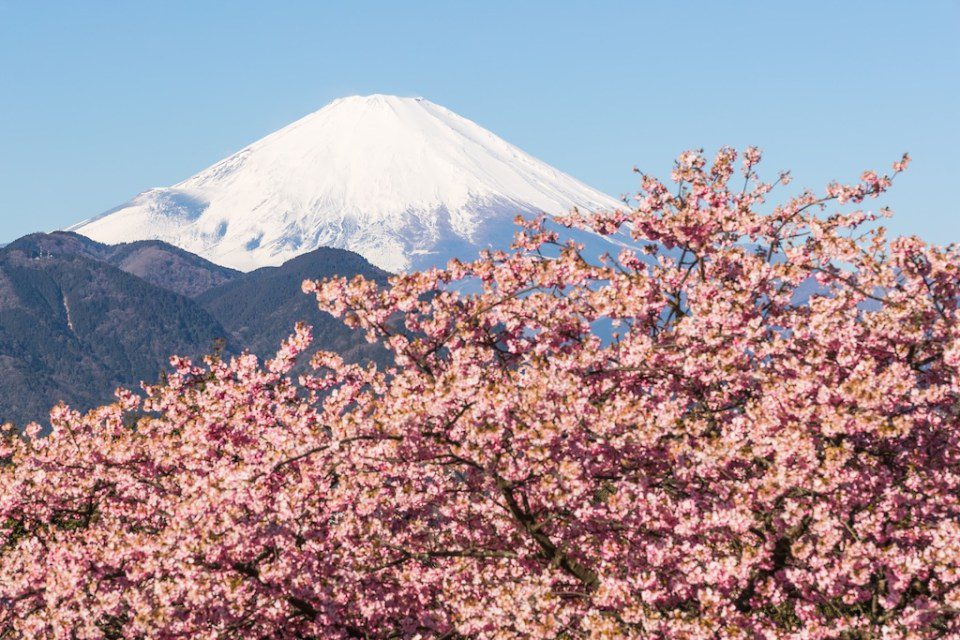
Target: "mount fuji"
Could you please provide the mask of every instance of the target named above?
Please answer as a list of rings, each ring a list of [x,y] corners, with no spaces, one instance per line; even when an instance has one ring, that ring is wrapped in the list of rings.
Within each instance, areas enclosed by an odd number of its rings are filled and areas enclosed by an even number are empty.
[[[375,95],[344,97],[262,139],[176,185],[144,191],[125,204],[68,228],[107,245],[138,240],[163,240],[219,264],[244,271],[278,265],[298,255],[325,246],[352,250],[382,269],[397,272],[444,264],[450,257],[471,258],[484,246],[507,247],[515,230],[515,215],[561,214],[575,207],[588,210],[617,208],[623,204],[531,156],[473,122],[425,99]]]

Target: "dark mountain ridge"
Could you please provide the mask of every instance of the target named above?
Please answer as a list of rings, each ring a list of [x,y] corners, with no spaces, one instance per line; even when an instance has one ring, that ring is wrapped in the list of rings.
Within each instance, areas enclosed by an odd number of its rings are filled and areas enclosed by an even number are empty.
[[[291,334],[296,323],[301,321],[313,326],[315,348],[336,352],[349,361],[360,362],[372,360],[381,363],[387,362],[387,352],[382,346],[368,343],[362,332],[350,329],[339,320],[319,310],[315,297],[302,293],[303,280],[359,275],[385,285],[390,274],[372,265],[357,253],[335,248],[320,248],[292,259],[277,267],[264,267],[242,275],[200,295],[195,299],[230,331],[236,342],[262,358],[273,354],[282,340]]]
[[[315,349],[336,351],[350,361],[389,361],[384,347],[367,343],[363,335],[318,309],[314,298],[301,292],[302,280],[359,274],[385,284],[388,275],[355,253],[325,247],[297,257],[282,265],[241,274],[161,241],[145,241],[107,246],[71,232],[27,235],[0,249],[0,422],[45,422],[48,409],[61,400],[81,410],[111,401],[116,386],[138,389],[140,381],[155,382],[173,354],[197,357],[212,352],[217,341],[224,341],[227,356],[245,349],[263,358],[271,356],[300,320],[313,326]],[[299,368],[306,368],[306,356]]]
[[[111,400],[116,386],[137,388],[141,379],[153,383],[168,366],[169,355],[178,354],[194,357],[210,352],[220,339],[232,346],[230,333],[210,314],[190,298],[155,285],[104,262],[81,255],[44,253],[39,255],[12,245],[0,250],[0,420],[22,424],[31,420],[44,421],[49,408],[61,400],[82,410]]]
[[[241,275],[241,272],[217,265],[196,255],[162,241],[148,240],[112,245],[103,244],[72,232],[57,231],[50,233],[34,233],[16,240],[8,245],[8,249],[17,249],[36,256],[47,254],[81,256],[109,264],[153,284],[189,297],[193,297]]]

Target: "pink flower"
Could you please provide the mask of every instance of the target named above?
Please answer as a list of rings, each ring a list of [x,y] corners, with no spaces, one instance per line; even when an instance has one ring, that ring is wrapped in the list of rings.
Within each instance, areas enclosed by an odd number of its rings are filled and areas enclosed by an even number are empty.
[[[490,251],[476,261],[394,277],[386,288],[360,278],[303,283],[322,309],[367,332],[392,352],[393,364],[384,370],[323,351],[313,356],[313,371],[291,379],[311,336],[303,324],[263,366],[250,354],[198,365],[177,357],[166,383],[144,388],[145,398],[120,390],[116,403],[81,415],[62,405],[51,410],[51,434],[0,432],[0,630],[10,638],[441,638],[755,638],[788,639],[957,637],[960,633],[960,467],[957,401],[960,391],[960,252],[911,238],[887,240],[872,214],[840,208],[886,192],[892,178],[867,171],[857,185],[830,184],[823,195],[806,192],[775,207],[764,202],[775,187],[755,177],[759,150],[744,153],[749,187],[727,188],[737,154],[722,148],[709,167],[702,152],[686,152],[675,165],[680,195],[646,175],[634,210],[569,214],[560,222],[605,234],[627,227],[644,248],[593,262],[571,243],[546,259],[538,249],[559,240],[541,218],[523,222],[513,251]]]

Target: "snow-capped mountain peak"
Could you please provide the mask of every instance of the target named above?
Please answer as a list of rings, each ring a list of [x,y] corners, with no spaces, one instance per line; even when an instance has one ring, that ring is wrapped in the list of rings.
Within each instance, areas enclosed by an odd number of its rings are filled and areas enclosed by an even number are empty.
[[[516,214],[565,213],[575,206],[587,209],[615,208],[619,202],[516,148],[477,124],[423,98],[374,95],[344,97],[270,135],[172,187],[147,190],[122,206],[70,228],[99,241],[113,243],[145,239],[162,239],[225,266],[246,270],[279,263],[324,245],[354,250],[384,270],[397,271],[444,263],[451,257],[471,258],[483,246],[506,246],[515,230],[512,220]]]

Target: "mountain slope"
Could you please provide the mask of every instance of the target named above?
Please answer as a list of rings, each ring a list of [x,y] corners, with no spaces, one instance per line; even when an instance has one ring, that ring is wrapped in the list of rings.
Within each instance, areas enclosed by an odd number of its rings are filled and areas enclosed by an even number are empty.
[[[515,230],[511,220],[518,214],[565,213],[575,206],[590,209],[617,207],[618,202],[529,155],[471,121],[424,99],[376,95],[342,98],[255,143],[173,187],[148,190],[122,206],[70,228],[105,244],[148,239],[161,239],[223,265],[247,271],[285,261],[318,247],[329,246],[356,251],[377,266],[393,272],[444,263],[452,256],[471,258],[481,246],[506,246]]]
[[[370,264],[357,254],[339,249],[321,248],[295,258],[278,267],[265,267],[243,275],[199,296],[196,300],[229,330],[238,344],[263,358],[274,354],[282,340],[291,334],[296,323],[302,321],[313,326],[315,348],[338,352],[347,360],[360,362],[373,360],[382,363],[387,362],[387,351],[381,347],[367,343],[362,332],[349,329],[342,322],[319,310],[314,297],[303,293],[301,287],[304,279],[320,279],[325,277],[361,275],[384,284],[388,274]]]
[[[48,409],[61,400],[81,410],[109,401],[116,386],[138,388],[140,380],[155,381],[173,353],[195,357],[210,353],[218,340],[226,340],[228,354],[247,349],[263,358],[271,357],[300,320],[314,326],[315,348],[336,351],[350,361],[387,363],[387,351],[317,308],[315,299],[301,291],[303,279],[359,275],[384,283],[388,275],[353,252],[322,247],[276,267],[266,267],[246,274],[231,271],[164,243],[153,241],[107,246],[70,232],[26,235],[0,250],[0,422],[45,421]],[[198,288],[196,301],[180,294]]]
[[[211,352],[217,339],[228,339],[228,332],[207,312],[190,299],[155,286],[104,262],[80,255],[37,254],[10,246],[0,250],[0,422],[44,421],[49,408],[61,399],[78,408],[88,408],[110,400],[116,386],[138,387],[140,380],[155,381],[167,367],[170,354],[197,356]]]
[[[191,298],[238,276],[239,272],[210,262],[196,255],[164,242],[151,240],[111,245],[102,244],[79,234],[68,232],[54,232],[49,234],[39,233],[31,234],[18,239],[9,245],[10,249],[20,250],[32,256],[53,255],[57,256],[76,255],[107,263],[158,286]]]

